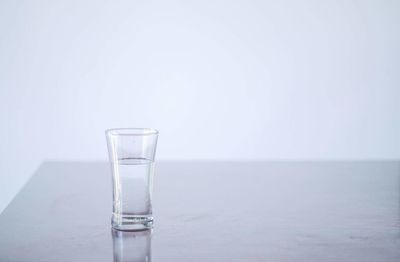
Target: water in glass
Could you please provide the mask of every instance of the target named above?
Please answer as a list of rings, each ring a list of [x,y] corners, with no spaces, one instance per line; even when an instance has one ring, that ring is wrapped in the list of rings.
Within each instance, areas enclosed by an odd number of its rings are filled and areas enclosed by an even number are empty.
[[[152,223],[153,219],[152,214],[152,188],[154,172],[154,162],[146,159],[135,159],[119,159],[116,163],[112,163],[114,192],[113,215],[113,225],[117,227],[120,225],[124,226],[134,223]]]

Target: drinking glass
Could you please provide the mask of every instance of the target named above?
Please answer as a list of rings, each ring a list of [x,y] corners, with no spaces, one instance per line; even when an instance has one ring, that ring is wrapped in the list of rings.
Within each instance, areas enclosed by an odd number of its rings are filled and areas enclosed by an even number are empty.
[[[113,202],[112,227],[119,230],[139,230],[152,227],[153,222],[152,209],[152,194],[154,171],[154,164],[158,134],[158,130],[147,128],[119,128],[106,130],[106,134],[109,156],[109,160],[111,165],[113,186]]]

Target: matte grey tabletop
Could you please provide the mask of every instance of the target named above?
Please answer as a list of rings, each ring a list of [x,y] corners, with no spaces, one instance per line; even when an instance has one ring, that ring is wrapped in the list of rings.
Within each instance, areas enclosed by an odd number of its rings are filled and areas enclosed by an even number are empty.
[[[157,165],[154,190],[154,207],[155,225],[152,231],[125,233],[112,231],[110,227],[111,205],[111,176],[107,163],[76,163],[50,162],[43,165],[0,216],[0,261],[154,261],[324,261],[400,261],[400,209],[399,184],[400,168],[399,162],[164,162]]]

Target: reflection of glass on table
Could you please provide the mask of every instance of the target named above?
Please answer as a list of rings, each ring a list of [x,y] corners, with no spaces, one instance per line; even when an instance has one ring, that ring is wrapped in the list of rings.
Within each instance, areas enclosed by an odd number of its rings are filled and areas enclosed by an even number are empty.
[[[119,231],[112,228],[113,245],[114,255],[114,262],[151,262],[151,240],[152,230],[150,229],[139,231],[127,232],[129,231]]]

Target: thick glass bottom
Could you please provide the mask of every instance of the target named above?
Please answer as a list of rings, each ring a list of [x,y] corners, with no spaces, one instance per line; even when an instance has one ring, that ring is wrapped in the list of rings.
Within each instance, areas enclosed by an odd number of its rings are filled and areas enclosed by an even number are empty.
[[[137,215],[117,215],[113,214],[112,219],[112,227],[117,230],[126,231],[136,231],[148,229],[153,227],[153,217],[151,216]]]

